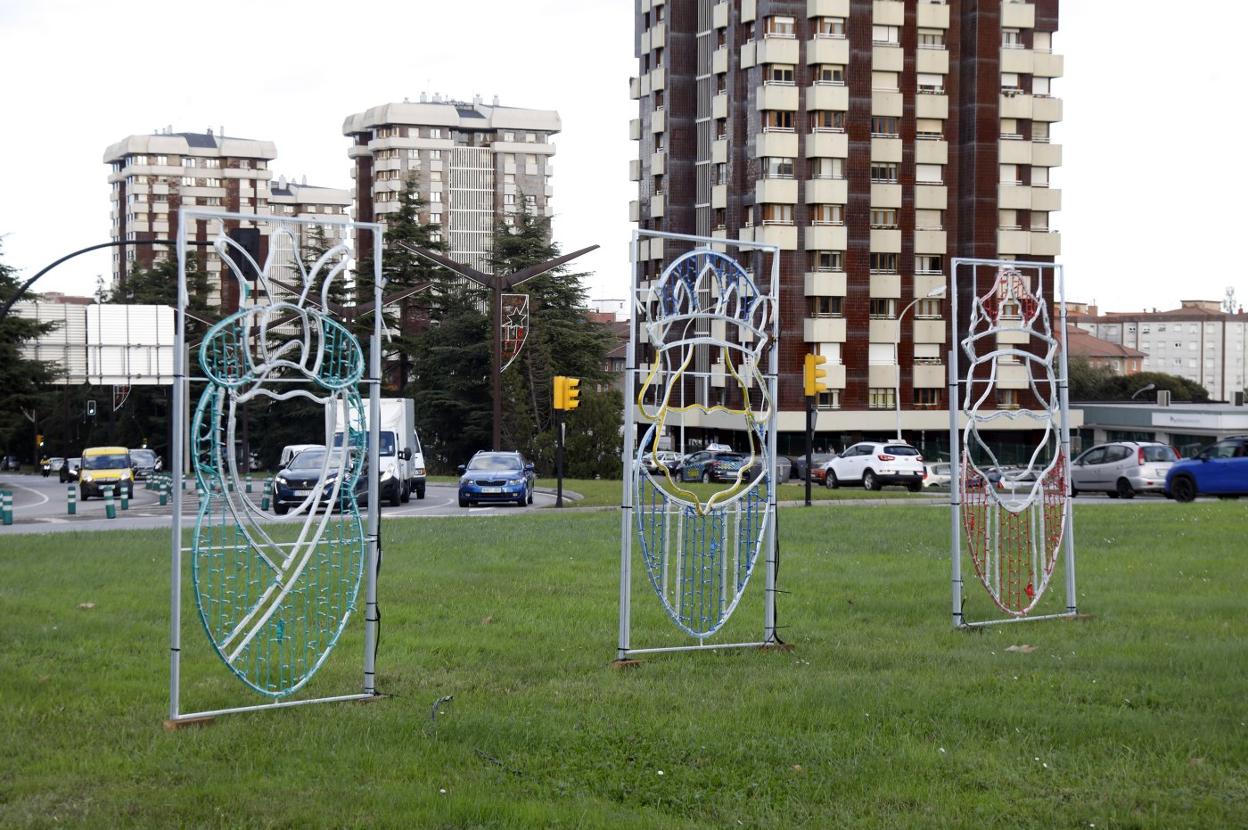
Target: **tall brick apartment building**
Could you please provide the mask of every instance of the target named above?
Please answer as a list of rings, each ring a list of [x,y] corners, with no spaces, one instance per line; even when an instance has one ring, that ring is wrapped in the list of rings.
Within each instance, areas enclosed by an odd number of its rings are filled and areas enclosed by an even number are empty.
[[[839,448],[862,437],[893,433],[897,380],[907,437],[933,445],[948,428],[945,356],[951,341],[947,300],[923,298],[947,281],[954,256],[1052,261],[1061,248],[1049,218],[1060,206],[1060,193],[1049,186],[1051,170],[1061,162],[1061,148],[1050,141],[1052,124],[1061,119],[1061,101],[1052,96],[1054,80],[1062,75],[1062,58],[1052,52],[1059,0],[635,0],[638,76],[631,85],[640,113],[631,130],[640,147],[631,172],[639,191],[631,216],[644,229],[770,242],[781,246],[780,450],[795,449],[805,425],[800,366],[807,351],[827,355],[831,390],[819,399],[816,427],[825,442]],[[654,276],[681,249],[658,241],[642,245],[643,275]],[[1019,397],[1005,393],[996,405],[1019,406]]]

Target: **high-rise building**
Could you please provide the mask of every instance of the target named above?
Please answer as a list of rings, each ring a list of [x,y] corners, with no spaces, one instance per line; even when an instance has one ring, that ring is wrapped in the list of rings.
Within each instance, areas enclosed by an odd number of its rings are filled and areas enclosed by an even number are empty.
[[[112,240],[140,242],[177,237],[179,208],[184,207],[218,209],[225,212],[268,212],[270,163],[277,155],[273,142],[225,136],[224,131],[199,133],[173,133],[171,129],[147,135],[132,135],[106,148],[103,161],[111,167]],[[115,249],[113,263],[113,285],[123,286],[128,273],[137,268],[150,268],[156,261],[175,255],[172,247],[140,244]],[[229,308],[237,306],[237,283],[211,248],[203,248],[199,258],[210,275],[211,301]],[[207,233],[201,226],[193,237]],[[237,228],[241,223],[231,222],[230,228]]]
[[[349,228],[341,224],[315,222],[322,217],[335,217],[339,220],[349,216],[353,195],[351,190],[308,185],[305,178],[301,184],[281,176],[276,180],[269,183],[269,207],[273,215],[311,220],[317,224],[290,224],[291,237],[282,236],[273,249],[275,270],[283,276],[288,285],[297,285],[300,277],[294,266],[294,254],[297,249],[306,271],[314,265],[314,254],[318,249],[327,250],[340,243],[349,241]],[[351,283],[350,274],[341,274],[337,278],[349,291]]]
[[[399,210],[398,195],[408,178],[413,178],[427,208],[421,220],[442,226],[450,257],[487,273],[495,227],[499,222],[508,223],[520,204],[525,204],[530,213],[552,216],[550,179],[555,148],[551,138],[562,129],[557,112],[507,107],[483,104],[479,98],[466,102],[422,97],[419,103],[387,103],[347,117],[342,130],[353,142],[348,154],[353,161],[357,221],[385,222],[387,215]]]
[[[1062,110],[1052,85],[1062,73],[1062,58],[1052,51],[1058,16],[1058,0],[687,0],[635,0],[639,75],[631,84],[640,112],[631,129],[640,149],[631,171],[639,191],[631,217],[645,229],[774,243],[781,247],[780,450],[804,432],[803,355],[812,351],[828,357],[830,391],[818,398],[817,430],[838,446],[871,434],[892,434],[899,388],[903,427],[909,436],[937,436],[948,429],[946,359],[951,331],[947,300],[928,296],[948,282],[954,256],[1053,261],[1061,246],[1049,219],[1060,206],[1060,192],[1048,186],[1062,149],[1049,138]],[[641,246],[643,279],[657,274],[680,248],[656,239]],[[1012,389],[996,401],[1003,409],[1020,405]],[[970,306],[969,292],[959,303],[964,314]]]

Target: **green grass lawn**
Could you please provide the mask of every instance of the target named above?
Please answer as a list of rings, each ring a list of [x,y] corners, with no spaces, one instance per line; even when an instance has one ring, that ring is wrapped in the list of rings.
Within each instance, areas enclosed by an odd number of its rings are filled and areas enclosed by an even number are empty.
[[[164,733],[168,683],[168,559],[166,534],[154,531],[3,537],[0,557],[0,827],[786,827],[1223,828],[1248,826],[1248,588],[1247,511],[1241,502],[1083,506],[1077,513],[1080,605],[1093,619],[1000,626],[969,633],[949,630],[948,511],[910,505],[781,510],[780,624],[793,652],[728,651],[647,656],[636,670],[613,671],[618,595],[618,515],[610,512],[388,521],[381,593],[383,618],[378,684],[390,697],[370,704],[329,704],[219,718],[212,726]],[[246,704],[256,700],[215,661],[188,599],[184,621],[184,710]],[[359,616],[308,692],[323,695],[359,691],[363,628]],[[639,647],[681,643],[639,572],[634,592],[633,643]],[[760,635],[762,573],[722,635],[726,642]],[[984,591],[968,581],[968,616],[990,615]],[[1046,611],[1061,599],[1060,569]],[[435,699],[455,696],[432,721]]]

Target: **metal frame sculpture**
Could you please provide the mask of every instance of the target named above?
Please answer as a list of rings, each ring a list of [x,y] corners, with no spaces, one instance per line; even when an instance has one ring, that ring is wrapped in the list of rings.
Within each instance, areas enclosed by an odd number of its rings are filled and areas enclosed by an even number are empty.
[[[773,645],[776,641],[775,599],[776,567],[775,508],[776,407],[779,351],[779,247],[758,243],[640,230],[633,234],[631,291],[635,316],[627,352],[621,534],[620,616],[617,661],[643,653]],[[727,488],[704,500],[680,484],[656,454],[670,416],[683,420],[686,413],[740,419],[752,451]],[[633,542],[637,539],[648,579],[675,627],[699,643],[672,647],[633,648],[630,639]],[[765,551],[766,576],[764,631],[761,642],[716,644],[705,642],[722,628],[740,602],[761,553]],[[718,373],[694,368],[696,349],[707,346],[743,403],[737,408],[704,402],[685,405],[686,387],[701,385],[704,391]],[[637,268],[641,244],[662,244],[666,240],[698,246],[671,261],[659,278],[642,283]],[[757,253],[756,262],[770,254],[769,288],[761,291],[750,271],[722,251],[730,247]],[[638,363],[640,337],[654,350],[650,365]],[[649,424],[639,444],[634,441],[638,420]],[[658,472],[650,473],[644,461],[649,455]]]
[[[1070,486],[1070,429],[1064,276],[1062,266],[1052,263],[954,258],[952,274],[952,314],[954,334],[949,366],[950,453],[959,474],[951,489],[952,525],[952,610],[954,628],[1076,616],[1074,536]],[[999,483],[990,482],[989,470],[1003,467],[980,433],[984,425],[1005,421],[1028,421],[1044,433],[1023,468],[1003,472]],[[975,573],[1004,618],[969,623],[964,616],[962,564],[963,536]],[[997,409],[991,400],[999,388],[1001,366],[1026,376],[1025,390],[1033,396],[1040,408]],[[1066,608],[1063,613],[1032,615],[1046,592],[1063,546],[1065,552]],[[965,269],[970,271],[971,308],[965,333],[960,330],[958,281]],[[1058,332],[1052,330],[1046,293],[1054,290],[1059,312]],[[965,378],[960,371],[960,354],[968,360]]]
[[[312,220],[188,209],[180,212],[178,234],[178,321],[175,360],[171,561],[171,664],[169,726],[235,712],[376,697],[374,664],[377,627],[378,500],[381,314],[375,315],[366,379],[363,348],[346,328],[326,313],[331,282],[341,276],[355,252],[347,241],[333,247],[307,268],[298,255],[296,225],[329,223],[372,232],[375,306],[380,307],[383,287],[381,225],[320,218]],[[335,432],[344,433],[342,452],[327,452],[317,482],[292,512],[298,525],[277,525],[278,516],[256,505],[246,494],[235,454],[235,420],[239,407],[259,398],[276,400],[309,399],[325,407],[326,446],[332,446]],[[187,714],[180,709],[182,557],[191,558],[196,606],[213,650],[236,677],[270,702]],[[199,348],[202,377],[189,377],[186,344],[186,273],[188,236],[197,220],[220,224],[212,246],[240,284],[240,310],[211,327]],[[364,680],[362,693],[296,700],[287,699],[306,685],[330,655],[356,606],[361,582],[366,577]],[[288,235],[301,285],[293,301],[277,301],[269,288],[278,245],[270,244],[270,255],[262,266],[224,232],[226,221],[273,225],[272,237]],[[199,504],[189,546],[184,546],[182,503],[186,420],[191,382],[204,384],[188,439]],[[367,451],[367,524],[361,516],[355,491]],[[356,387],[362,382],[369,386],[369,436],[365,441],[363,403]],[[336,423],[340,407],[346,414],[346,424]],[[253,292],[247,274],[254,274],[257,284]],[[281,541],[285,529],[294,541]],[[320,283],[319,304],[312,296]],[[282,266],[292,267],[287,252]]]

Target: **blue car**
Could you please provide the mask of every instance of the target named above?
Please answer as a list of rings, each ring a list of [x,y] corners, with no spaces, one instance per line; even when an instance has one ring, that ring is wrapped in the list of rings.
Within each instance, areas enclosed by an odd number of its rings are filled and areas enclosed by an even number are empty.
[[[1213,495],[1229,497],[1248,495],[1248,434],[1222,439],[1192,458],[1180,460],[1172,465],[1166,478],[1165,491],[1167,496],[1181,502],[1190,502],[1200,495]]]
[[[461,476],[458,488],[458,503],[461,508],[485,502],[515,503],[521,506],[532,504],[535,481],[534,464],[528,463],[520,452],[499,452],[483,451],[475,454],[469,463],[458,467]]]

